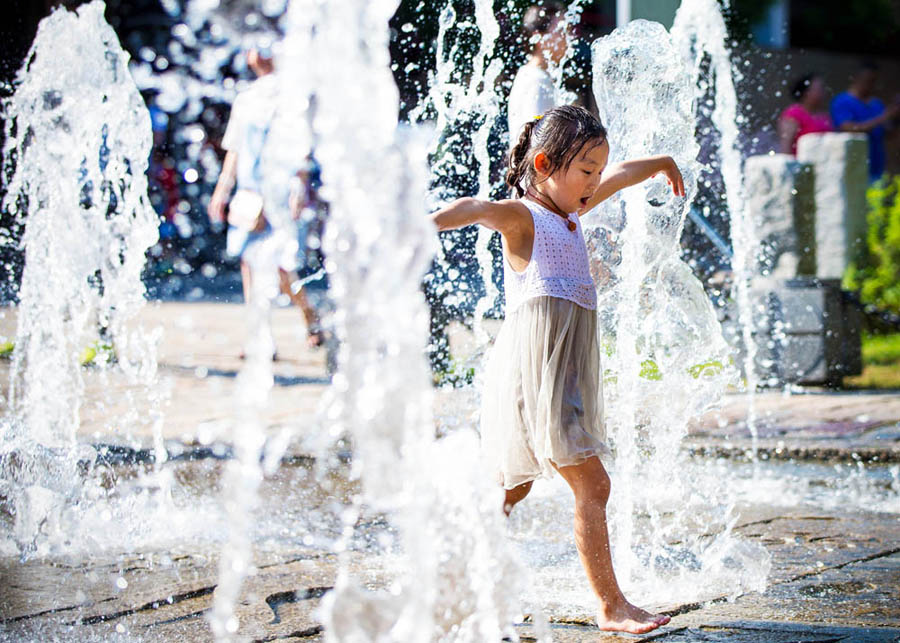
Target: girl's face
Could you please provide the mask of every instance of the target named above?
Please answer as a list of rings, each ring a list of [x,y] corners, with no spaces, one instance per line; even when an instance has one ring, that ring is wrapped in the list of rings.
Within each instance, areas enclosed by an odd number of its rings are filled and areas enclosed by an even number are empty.
[[[591,196],[595,193],[599,185],[602,173],[607,164],[610,150],[608,142],[604,140],[599,144],[589,142],[576,156],[568,168],[558,170],[548,177],[541,169],[547,166],[547,159],[541,152],[535,156],[535,169],[538,176],[539,190],[548,194],[556,205],[566,213],[579,212],[583,210]]]

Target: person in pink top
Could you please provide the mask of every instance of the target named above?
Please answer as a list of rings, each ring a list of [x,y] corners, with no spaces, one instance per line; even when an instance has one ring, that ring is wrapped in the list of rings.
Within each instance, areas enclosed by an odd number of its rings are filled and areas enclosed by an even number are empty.
[[[797,142],[800,137],[808,133],[829,132],[834,130],[830,117],[825,109],[826,105],[826,97],[824,81],[818,74],[812,73],[804,76],[797,81],[792,91],[792,95],[799,101],[791,105],[782,112],[778,123],[779,145],[779,152],[796,156]]]

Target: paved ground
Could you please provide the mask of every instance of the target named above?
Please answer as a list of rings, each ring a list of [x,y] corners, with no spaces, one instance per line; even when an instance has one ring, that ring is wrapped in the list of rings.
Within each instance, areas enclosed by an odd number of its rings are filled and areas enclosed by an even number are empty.
[[[754,446],[747,420],[752,403],[756,419],[757,446],[765,458],[861,459],[865,461],[900,462],[900,391],[840,392],[809,389],[788,394],[778,391],[759,393],[752,401],[742,394],[727,395],[721,408],[698,420],[684,445],[690,449],[715,454],[744,455]],[[148,328],[161,327],[164,334],[157,353],[162,384],[171,393],[162,437],[189,445],[213,435],[227,435],[233,412],[230,395],[232,384],[242,364],[240,357],[245,311],[237,304],[186,303],[158,303],[147,306],[141,320]],[[296,310],[282,308],[272,314],[279,359],[273,364],[275,379],[266,420],[273,430],[292,424],[299,424],[314,413],[328,382],[325,370],[325,351],[306,348],[302,321]],[[131,444],[151,445],[147,426],[119,426],[115,419],[127,416],[129,386],[120,379],[85,368],[86,393],[80,433],[86,440],[123,440]],[[471,392],[446,390],[438,394],[438,416],[446,409],[475,408]],[[458,355],[472,351],[471,334],[457,326],[451,339]],[[14,312],[6,308],[0,318],[0,336],[14,336]],[[6,395],[8,360],[0,360],[0,394]]]
[[[629,637],[635,640],[796,642],[801,641],[900,641],[900,545],[895,514],[792,512],[766,516],[762,508],[748,508],[746,513],[764,516],[740,522],[737,532],[765,544],[775,563],[764,594],[747,594],[732,602],[719,598],[703,604],[692,603],[657,606],[673,616],[671,623],[652,637]],[[126,632],[142,641],[209,641],[206,619],[218,578],[214,552],[169,550],[136,554],[95,554],[89,563],[62,558],[23,563],[9,559],[0,561],[0,581],[3,587],[1,632],[10,640],[95,640]],[[313,614],[321,598],[334,581],[337,563],[333,553],[298,548],[257,554],[257,573],[247,581],[238,611],[246,641],[322,640],[321,627]],[[551,623],[555,642],[618,641],[623,636],[603,635],[590,625],[590,613]],[[353,569],[366,575],[371,588],[383,587],[387,581],[376,561],[355,553]],[[532,627],[524,623],[518,628],[524,640],[532,640]]]
[[[877,513],[844,506],[833,509],[775,508],[758,502],[739,507],[737,532],[766,546],[774,564],[766,592],[727,600],[655,606],[673,615],[672,623],[656,635],[632,640],[793,642],[798,641],[900,641],[900,524],[897,513]],[[122,553],[112,546],[85,557],[70,555],[26,562],[0,556],[0,640],[111,640],[120,635],[151,641],[203,641],[211,639],[205,619],[217,583],[217,546],[183,541],[179,546]],[[847,394],[809,391],[802,394],[765,393],[754,399],[758,437],[754,442],[746,422],[748,398],[729,395],[721,409],[698,420],[684,446],[696,454],[743,458],[755,444],[762,458],[900,463],[900,392]],[[205,304],[159,304],[147,308],[144,322],[166,328],[159,352],[160,373],[172,389],[163,431],[171,449],[195,449],[197,454],[218,435],[225,435],[231,421],[230,393],[238,369],[243,316],[239,305]],[[322,631],[314,613],[320,599],[334,581],[337,561],[328,549],[282,541],[257,548],[256,574],[247,581],[239,608],[242,636],[252,641],[322,640]],[[276,382],[266,420],[271,430],[299,424],[312,415],[327,384],[324,352],[305,349],[299,316],[294,310],[277,310],[273,316],[280,358],[275,364]],[[114,419],[125,416],[127,384],[86,369],[87,393],[80,438],[91,443],[121,443],[136,449],[149,447],[150,437],[142,427],[117,426]],[[553,622],[554,641],[618,641],[623,637],[602,635],[589,625],[590,613]],[[462,391],[444,391],[437,399],[437,414],[443,425],[472,409],[472,398]],[[378,588],[389,582],[378,557],[359,551],[352,554],[354,568]],[[180,462],[174,478],[187,487],[192,476],[215,481],[209,470],[219,462]],[[301,485],[309,463],[301,459],[281,467],[285,487]],[[0,320],[0,335],[12,335],[13,314],[8,310]],[[533,640],[533,629],[526,622],[519,627],[523,640]],[[454,337],[456,346],[465,346],[467,339],[459,331]],[[0,361],[0,382],[5,386],[7,365]],[[310,503],[331,501],[325,493]],[[887,492],[900,493],[889,480]],[[101,393],[115,391],[112,402]],[[136,435],[122,437],[128,428]]]
[[[760,393],[752,401],[745,395],[727,395],[722,409],[706,414],[692,429],[686,444],[689,448],[710,453],[740,455],[753,448],[752,429],[757,433],[756,445],[764,458],[792,459],[857,460],[868,462],[899,462],[900,456],[900,391],[843,392],[808,389],[788,394],[778,391]],[[753,427],[747,422],[751,408],[756,418]]]

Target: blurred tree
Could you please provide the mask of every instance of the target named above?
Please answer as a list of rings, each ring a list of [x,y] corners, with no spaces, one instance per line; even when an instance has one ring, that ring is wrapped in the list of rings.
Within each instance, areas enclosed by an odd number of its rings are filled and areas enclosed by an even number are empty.
[[[900,313],[900,176],[881,179],[868,189],[867,198],[869,209],[867,217],[868,229],[865,249],[861,258],[850,265],[844,277],[844,287],[849,290],[858,290],[863,302],[894,313]]]
[[[850,52],[858,54],[880,54],[897,56],[900,50],[900,4],[897,0],[790,0],[790,40],[792,46]]]

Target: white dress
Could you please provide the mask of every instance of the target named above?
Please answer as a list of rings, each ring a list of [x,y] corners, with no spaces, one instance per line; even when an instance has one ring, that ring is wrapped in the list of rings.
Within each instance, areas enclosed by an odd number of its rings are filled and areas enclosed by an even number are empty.
[[[596,292],[590,277],[586,250],[578,214],[568,215],[576,224],[576,231],[570,231],[562,217],[524,198],[535,222],[535,236],[531,260],[525,271],[517,273],[504,261],[508,313],[488,356],[482,393],[480,425],[483,451],[500,482],[507,490],[540,477],[550,477],[556,467],[579,464],[591,456],[609,455],[604,426],[600,359],[596,313]]]

